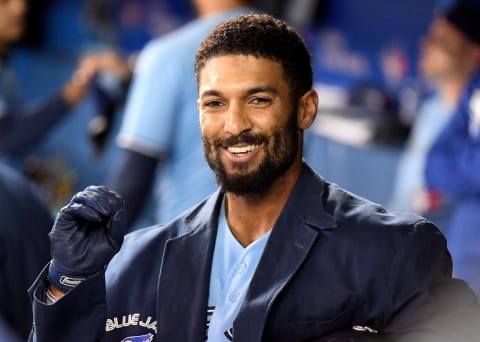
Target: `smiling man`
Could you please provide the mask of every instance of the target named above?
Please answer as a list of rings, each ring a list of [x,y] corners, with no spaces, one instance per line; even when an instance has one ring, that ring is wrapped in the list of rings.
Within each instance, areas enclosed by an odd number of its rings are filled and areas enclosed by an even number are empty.
[[[139,230],[124,237],[126,227],[122,198],[104,187],[90,187],[78,194],[58,215],[51,234],[52,260],[31,289],[35,318],[31,339],[35,341],[177,341],[347,341],[368,340],[437,341],[475,341],[478,337],[479,305],[465,282],[451,278],[451,262],[443,236],[433,224],[418,216],[389,214],[380,206],[345,191],[319,177],[302,160],[303,132],[315,119],[318,99],[313,87],[309,52],[300,36],[284,23],[267,15],[249,15],[227,21],[217,26],[201,43],[195,63],[199,93],[198,108],[205,156],[220,185],[220,189],[198,205],[165,226]]]
[[[272,228],[291,191],[301,172],[301,151],[302,137],[300,130],[308,127],[315,117],[317,102],[316,94],[310,89],[303,96],[292,101],[290,86],[283,76],[282,64],[266,58],[258,58],[252,55],[224,55],[209,59],[201,68],[199,75],[199,98],[200,117],[205,155],[208,162],[224,192],[226,192],[229,228],[237,239],[243,246],[247,246]]]

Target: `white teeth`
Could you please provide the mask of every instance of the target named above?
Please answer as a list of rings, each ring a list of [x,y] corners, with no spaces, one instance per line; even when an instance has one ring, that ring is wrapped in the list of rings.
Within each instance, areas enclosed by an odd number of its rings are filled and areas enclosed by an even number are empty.
[[[246,145],[248,146],[244,146],[238,147],[236,146],[228,147],[228,151],[232,153],[238,154],[251,152],[252,151],[259,146],[257,145]]]

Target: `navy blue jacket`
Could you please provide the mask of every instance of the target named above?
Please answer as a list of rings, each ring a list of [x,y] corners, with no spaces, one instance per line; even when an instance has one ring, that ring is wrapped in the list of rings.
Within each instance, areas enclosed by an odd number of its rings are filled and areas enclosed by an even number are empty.
[[[442,235],[434,225],[417,216],[398,216],[387,213],[384,209],[326,182],[305,165],[301,176],[273,229],[234,324],[234,341],[347,341],[340,336],[353,334],[352,325],[367,326],[379,332],[368,334],[382,340],[390,338],[409,341],[476,341],[480,316],[478,302],[463,281],[451,279],[451,261]],[[84,281],[55,304],[49,306],[42,303],[45,286],[45,270],[31,290],[35,318],[32,341],[121,341],[127,337],[144,336],[130,341],[147,341],[153,334],[157,341],[205,341],[209,280],[218,216],[223,194],[218,191],[191,211],[164,227],[154,227],[136,231],[127,236],[119,253],[112,259],[105,276],[98,274]]]

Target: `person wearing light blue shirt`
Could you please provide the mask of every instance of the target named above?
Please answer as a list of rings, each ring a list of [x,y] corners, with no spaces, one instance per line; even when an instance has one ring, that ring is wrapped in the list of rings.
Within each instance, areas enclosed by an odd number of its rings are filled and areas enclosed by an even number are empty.
[[[204,341],[207,335],[209,342],[246,341],[250,342],[333,341],[477,341],[479,335],[480,307],[474,295],[463,281],[451,278],[450,259],[443,236],[433,224],[416,215],[388,213],[385,209],[324,180],[303,161],[304,131],[314,123],[319,98],[314,89],[310,53],[299,34],[284,22],[267,15],[245,15],[223,22],[206,36],[196,53],[195,68],[198,82],[201,136],[206,160],[221,187],[205,200],[169,223],[126,233],[125,208],[121,196],[103,186],[91,186],[76,195],[57,217],[50,236],[52,259],[30,289],[34,315],[30,341],[174,341],[191,342]]]
[[[148,43],[140,54],[135,68],[132,85],[128,95],[123,122],[117,140],[121,152],[119,158],[107,178],[107,185],[116,190],[125,198],[129,223],[135,226],[143,226],[170,220],[205,197],[217,188],[215,180],[203,156],[200,133],[198,125],[197,90],[193,65],[195,53],[203,37],[218,23],[224,20],[255,11],[247,6],[249,1],[221,1],[199,0],[194,2],[199,17],[179,29]],[[144,207],[149,192],[155,197]],[[153,184],[153,194],[150,190]]]

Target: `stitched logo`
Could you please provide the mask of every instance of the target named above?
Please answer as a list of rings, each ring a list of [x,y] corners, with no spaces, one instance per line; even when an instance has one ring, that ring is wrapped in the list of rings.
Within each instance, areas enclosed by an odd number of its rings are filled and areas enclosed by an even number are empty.
[[[76,278],[65,276],[61,276],[60,279],[60,283],[66,286],[70,287],[74,287],[81,283],[84,279],[85,278]]]

